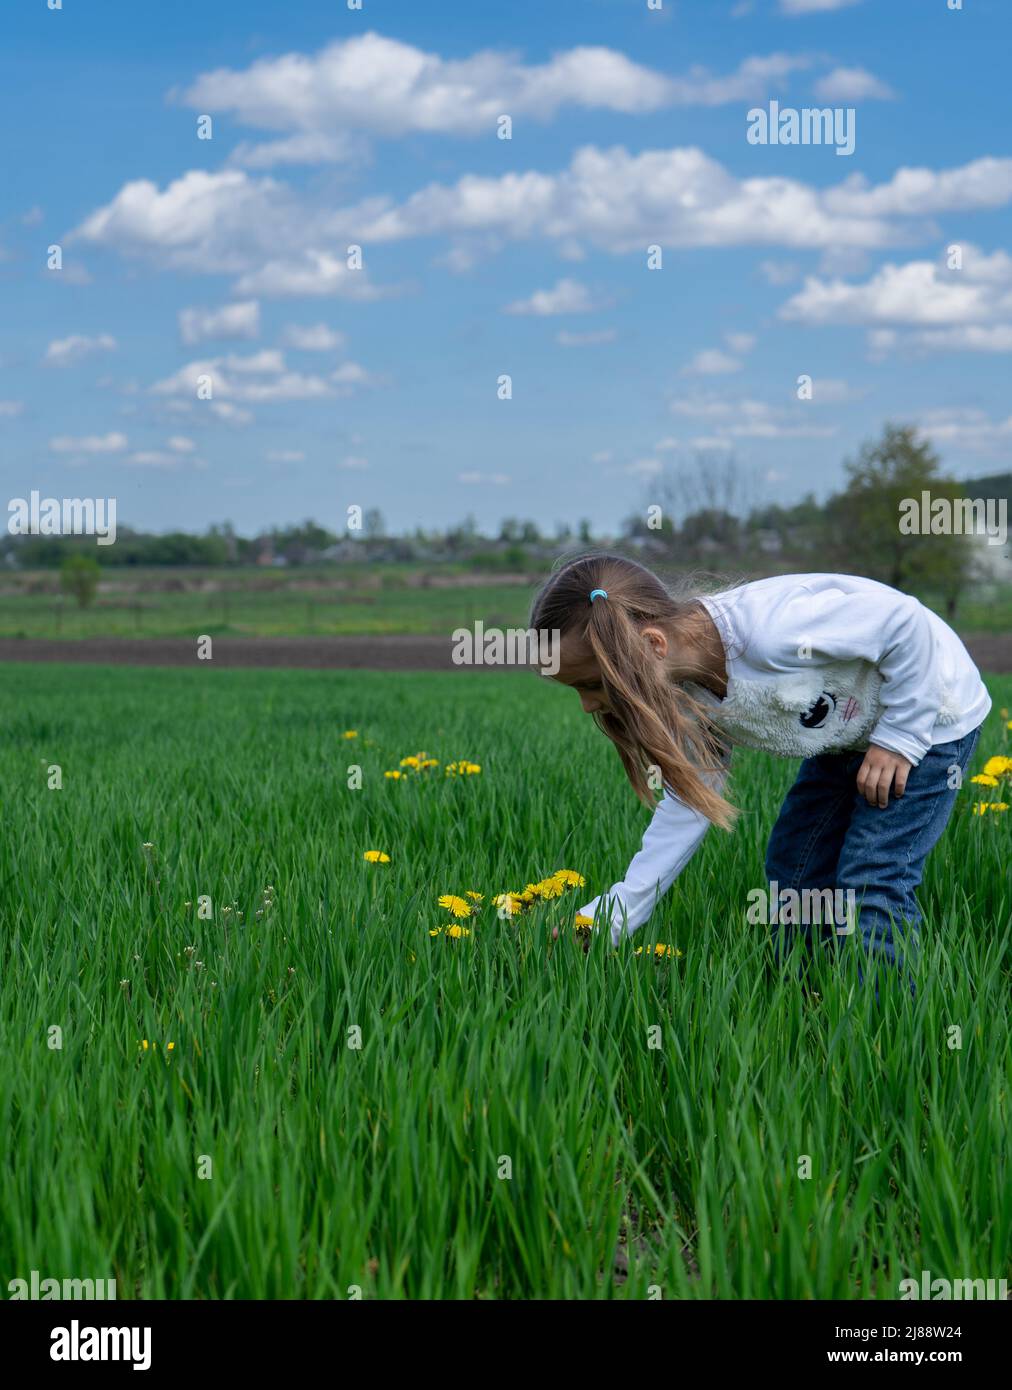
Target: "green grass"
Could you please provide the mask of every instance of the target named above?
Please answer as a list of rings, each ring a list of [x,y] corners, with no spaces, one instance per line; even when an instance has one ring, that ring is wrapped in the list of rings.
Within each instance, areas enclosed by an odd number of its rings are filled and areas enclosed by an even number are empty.
[[[0,637],[80,639],[90,637],[194,637],[199,634],[231,636],[374,635],[396,633],[445,636],[480,619],[487,626],[526,627],[532,598],[547,569],[527,576],[483,577],[459,564],[362,566],[349,564],[286,569],[136,569],[112,566],[103,572],[102,589],[90,607],[82,609],[60,593],[58,571],[18,572],[0,576]],[[961,633],[1007,634],[1012,628],[1012,585],[993,584],[964,593],[952,625]],[[943,596],[922,593],[921,600],[948,620]]]
[[[740,753],[732,790],[744,813],[733,837],[714,830],[641,937],[676,944],[683,957],[658,961],[597,939],[587,956],[566,931],[553,948],[549,927],[620,875],[646,824],[612,751],[568,693],[516,674],[402,675],[0,666],[5,833],[0,851],[3,972],[0,994],[0,1262],[8,1277],[116,1277],[121,1297],[325,1297],[509,1298],[708,1297],[895,1298],[902,1277],[1008,1277],[1012,1241],[1009,816],[972,817],[970,786],[928,867],[919,993],[885,980],[878,1007],[847,959],[803,994],[793,973],[773,969],[766,928],[746,925],[748,889],[763,886],[762,849],[795,764]],[[589,886],[513,925],[485,906],[469,939],[430,938],[439,893],[515,889],[562,866],[585,872]],[[482,763],[478,778],[387,781],[382,771],[416,750]],[[977,757],[1009,749],[996,711]],[[211,896],[214,920],[197,920],[184,902]],[[1012,679],[990,680],[996,705],[1012,704]],[[389,866],[363,863],[368,848],[387,850]],[[46,787],[50,765],[61,765],[63,790]],[[272,910],[256,919],[266,884],[274,887]],[[347,786],[350,763],[362,765],[362,789]]]

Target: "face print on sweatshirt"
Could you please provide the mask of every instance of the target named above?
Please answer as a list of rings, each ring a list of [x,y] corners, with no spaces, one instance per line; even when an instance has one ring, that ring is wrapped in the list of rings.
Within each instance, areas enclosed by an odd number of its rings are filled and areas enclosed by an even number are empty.
[[[799,722],[805,729],[817,729],[823,727],[837,709],[837,697],[831,692],[823,691],[812,703],[808,709],[799,716]],[[860,707],[858,702],[852,697],[847,699],[840,711],[840,719],[847,724],[857,713]]]

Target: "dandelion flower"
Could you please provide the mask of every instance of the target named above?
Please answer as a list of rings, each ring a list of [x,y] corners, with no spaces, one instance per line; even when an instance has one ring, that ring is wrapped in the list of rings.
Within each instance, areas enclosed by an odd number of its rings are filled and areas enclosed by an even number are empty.
[[[483,895],[473,890],[467,890],[466,896],[476,902],[480,902],[483,901]]]
[[[395,780],[401,779],[403,774],[398,768],[394,770],[387,770],[384,774],[385,778]]]
[[[535,887],[537,895],[547,900],[553,899],[561,896],[566,890],[566,885],[562,883],[559,879],[553,877],[540,881]]]
[[[459,938],[468,936],[472,933],[469,928],[463,927],[455,923],[446,927],[446,935],[452,938],[459,939]]]
[[[454,917],[466,917],[471,915],[473,908],[464,898],[450,894],[439,897],[438,902],[439,906],[448,909]]]
[[[434,937],[439,935],[443,931],[442,926],[434,929],[429,929],[429,933],[430,937]]]
[[[989,774],[984,773],[973,776],[970,780],[973,783],[989,786],[998,786],[999,783],[997,778]]]
[[[370,850],[363,853],[363,857],[366,862],[375,863],[390,863],[390,856],[384,852],[377,850]]]
[[[359,735],[357,730],[348,730],[343,733],[343,739],[349,740],[357,738]]]
[[[1012,758],[999,755],[990,758],[984,765],[983,772],[988,775],[999,777],[1012,771]]]
[[[505,911],[510,916],[518,915],[523,909],[523,904],[518,894],[510,893],[504,893],[496,896],[493,900],[493,905]]]
[[[664,956],[681,957],[683,953],[667,943],[655,943],[652,954],[655,956]],[[640,955],[644,949],[641,946],[634,949],[634,954]]]
[[[399,765],[401,768],[408,767],[417,770],[420,766],[420,758],[413,756],[407,756],[401,760]]]
[[[556,880],[568,888],[575,887],[584,887],[586,881],[584,877],[575,871],[566,869],[563,869],[556,872],[553,876]]]
[[[578,928],[582,928],[586,929],[593,926],[593,918],[583,914],[576,914],[574,920],[574,925]]]
[[[978,802],[973,807],[973,813],[977,815],[985,815],[988,811],[997,812],[1004,812],[1008,810],[1008,803],[1002,802]]]

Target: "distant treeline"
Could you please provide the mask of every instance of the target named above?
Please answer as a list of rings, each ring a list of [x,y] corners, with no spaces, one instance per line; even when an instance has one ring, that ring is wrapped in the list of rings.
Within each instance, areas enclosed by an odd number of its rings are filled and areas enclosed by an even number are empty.
[[[888,425],[879,440],[865,444],[856,460],[846,463],[847,486],[819,504],[812,493],[790,507],[754,502],[754,482],[727,456],[698,456],[693,467],[663,474],[645,486],[641,508],[617,521],[609,537],[595,536],[588,520],[553,525],[507,517],[494,535],[483,534],[472,517],[441,531],[416,529],[409,534],[387,536],[382,514],[375,508],[363,513],[361,529],[340,535],[313,521],[267,530],[254,537],[238,536],[229,523],[210,526],[204,534],[150,534],[119,526],[115,543],[97,550],[92,537],[7,536],[0,547],[7,565],[25,569],[61,567],[69,555],[88,551],[104,567],[153,567],[298,566],[334,563],[454,563],[473,569],[522,571],[564,551],[603,543],[620,545],[659,561],[741,571],[759,564],[861,572],[898,586],[928,586],[945,595],[953,608],[959,592],[975,574],[975,558],[965,536],[902,534],[898,524],[901,501],[929,491],[933,497],[1009,498],[1009,474],[958,483],[943,476],[938,459],[912,428]]]

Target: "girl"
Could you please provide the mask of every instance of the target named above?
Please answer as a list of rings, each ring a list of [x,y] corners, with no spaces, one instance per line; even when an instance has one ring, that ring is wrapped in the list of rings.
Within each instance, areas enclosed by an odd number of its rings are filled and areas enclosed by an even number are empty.
[[[577,559],[553,574],[535,600],[530,626],[553,632],[561,645],[557,680],[578,690],[582,705],[616,746],[630,782],[644,803],[654,805],[651,788],[664,789],[640,848],[623,878],[580,912],[610,926],[613,944],[640,927],[698,847],[711,822],[729,830],[736,812],[722,796],[733,743],[804,760],[772,832],[765,863],[773,903],[788,889],[786,944],[797,926],[811,927],[811,916],[797,913],[797,903],[844,899],[860,908],[856,928],[867,951],[896,964],[904,940],[913,955],[920,915],[915,895],[926,856],[943,832],[992,701],[961,641],[944,622],[914,599],[876,581],[840,574],[788,575],[745,584],[713,595],[671,593],[654,574],[632,560],[605,554]],[[821,932],[828,938],[856,931],[852,912]],[[783,910],[769,913],[776,936],[786,919]]]

